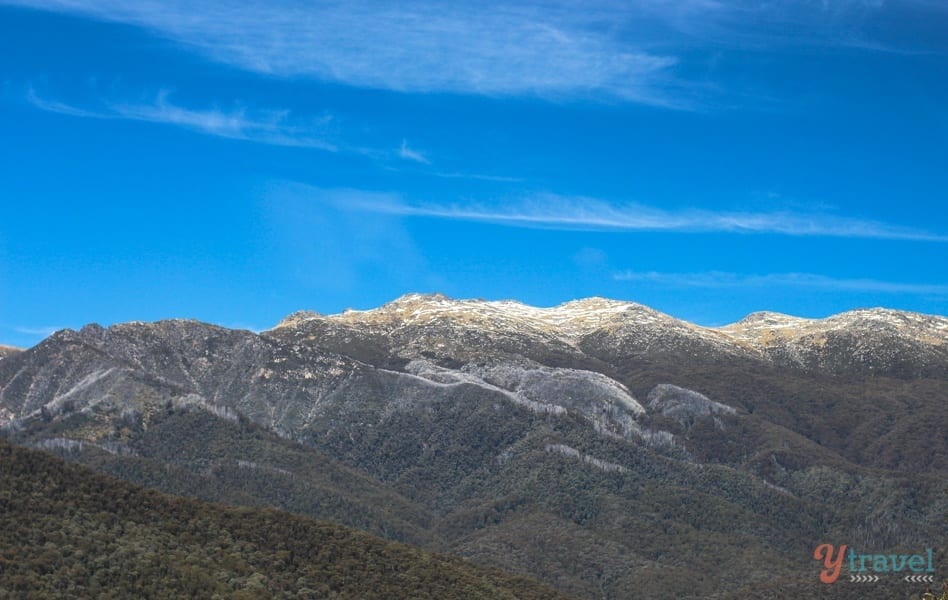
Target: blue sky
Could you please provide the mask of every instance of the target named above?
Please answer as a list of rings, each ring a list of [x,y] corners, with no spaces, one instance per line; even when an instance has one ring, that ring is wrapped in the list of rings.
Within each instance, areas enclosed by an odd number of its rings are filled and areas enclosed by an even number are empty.
[[[935,0],[762,1],[652,0],[569,2],[187,2],[180,0],[0,0],[0,343],[29,347],[55,328],[176,317],[195,318],[235,327],[265,329],[298,308],[329,312],[375,306],[411,291],[442,292],[455,297],[512,298],[544,307],[592,294],[635,301],[705,325],[726,324],[758,309],[815,317],[872,305],[948,315],[948,4]]]

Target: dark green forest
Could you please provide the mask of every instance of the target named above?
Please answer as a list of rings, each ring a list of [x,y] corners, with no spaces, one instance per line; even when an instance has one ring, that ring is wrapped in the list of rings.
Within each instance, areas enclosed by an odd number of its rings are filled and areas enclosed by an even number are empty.
[[[12,446],[0,439],[0,596],[7,598],[365,598],[502,598],[543,599],[565,597],[529,578],[507,574],[388,541],[352,529],[275,510],[229,507],[170,496],[108,477],[41,452]]]

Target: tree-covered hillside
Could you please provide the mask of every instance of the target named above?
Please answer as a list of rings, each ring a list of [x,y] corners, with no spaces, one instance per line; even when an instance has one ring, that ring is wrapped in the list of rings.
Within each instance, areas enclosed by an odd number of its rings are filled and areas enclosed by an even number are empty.
[[[177,498],[104,476],[41,452],[15,447],[0,439],[0,596],[20,598],[375,598],[524,598],[555,598],[563,596],[529,579],[471,565],[461,560],[434,555],[412,547],[386,541],[351,529],[274,510],[230,507]]]

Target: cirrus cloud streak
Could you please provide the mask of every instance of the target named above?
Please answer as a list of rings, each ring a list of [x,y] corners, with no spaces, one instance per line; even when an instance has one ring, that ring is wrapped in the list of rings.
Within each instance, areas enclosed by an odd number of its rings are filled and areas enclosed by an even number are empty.
[[[195,3],[182,0],[142,0],[131,3],[117,0],[0,0],[4,3],[134,25],[174,41],[213,60],[253,72],[285,76],[301,76],[357,87],[417,93],[454,93],[493,96],[528,95],[551,98],[604,94],[611,97],[657,105],[681,105],[663,90],[674,83],[668,71],[677,63],[677,57],[646,51],[609,33],[607,14],[615,6],[605,2],[595,9],[564,3],[504,2],[488,6],[432,0],[392,3],[373,1],[303,3],[281,0],[265,3],[232,3],[222,0]]]
[[[766,234],[883,239],[929,242],[947,242],[948,236],[903,226],[830,214],[808,214],[788,212],[737,212],[690,209],[673,211],[640,204],[606,202],[598,199],[541,194],[522,200],[486,203],[473,202],[445,204],[409,202],[397,194],[351,190],[328,190],[309,188],[309,193],[317,198],[359,210],[410,217],[482,222],[515,227],[586,231],[620,231],[704,233]]]
[[[166,91],[161,91],[153,101],[145,103],[127,103],[105,102],[102,108],[87,108],[40,96],[31,88],[26,95],[27,101],[37,109],[69,116],[88,118],[131,120],[172,125],[214,136],[280,146],[313,148],[334,152],[338,150],[337,146],[320,137],[324,132],[330,117],[323,117],[307,123],[294,123],[290,121],[289,111],[251,111],[245,108],[239,108],[228,111],[216,108],[208,109],[195,109],[172,103]]]
[[[618,281],[643,282],[672,287],[703,288],[714,289],[755,287],[759,288],[778,287],[803,288],[836,291],[893,294],[948,296],[948,285],[943,284],[896,282],[865,278],[835,278],[817,274],[805,273],[744,274],[716,271],[696,273],[674,273],[626,271],[614,274],[613,278]]]

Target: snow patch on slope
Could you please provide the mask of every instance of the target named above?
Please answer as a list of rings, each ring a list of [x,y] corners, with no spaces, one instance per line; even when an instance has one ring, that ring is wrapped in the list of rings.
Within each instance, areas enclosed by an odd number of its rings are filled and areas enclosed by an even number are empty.
[[[645,411],[644,407],[634,399],[623,385],[601,374],[583,370],[547,367],[530,363],[516,364],[507,362],[485,365],[469,364],[460,369],[450,369],[435,365],[425,360],[413,360],[405,367],[408,373],[440,386],[474,385],[502,395],[514,403],[537,413],[563,415],[571,412],[582,416],[590,421],[598,432],[622,438],[636,438],[650,441],[652,436],[635,421]]]
[[[592,466],[606,472],[616,472],[621,473],[628,472],[626,468],[618,464],[599,459],[587,454],[583,454],[578,450],[569,446],[561,444],[548,444],[544,447],[547,452],[556,453],[572,458],[577,459],[584,463]]]
[[[561,415],[567,414],[566,408],[552,403],[539,401],[528,398],[510,390],[493,384],[472,373],[439,367],[424,360],[416,360],[410,362],[405,368],[408,373],[417,377],[430,384],[448,387],[452,387],[466,384],[475,386],[504,396],[514,403],[525,407],[535,413]]]
[[[676,420],[684,425],[690,424],[704,417],[716,415],[734,415],[737,411],[733,407],[711,400],[699,392],[669,384],[658,384],[650,392],[647,398],[649,408]]]

